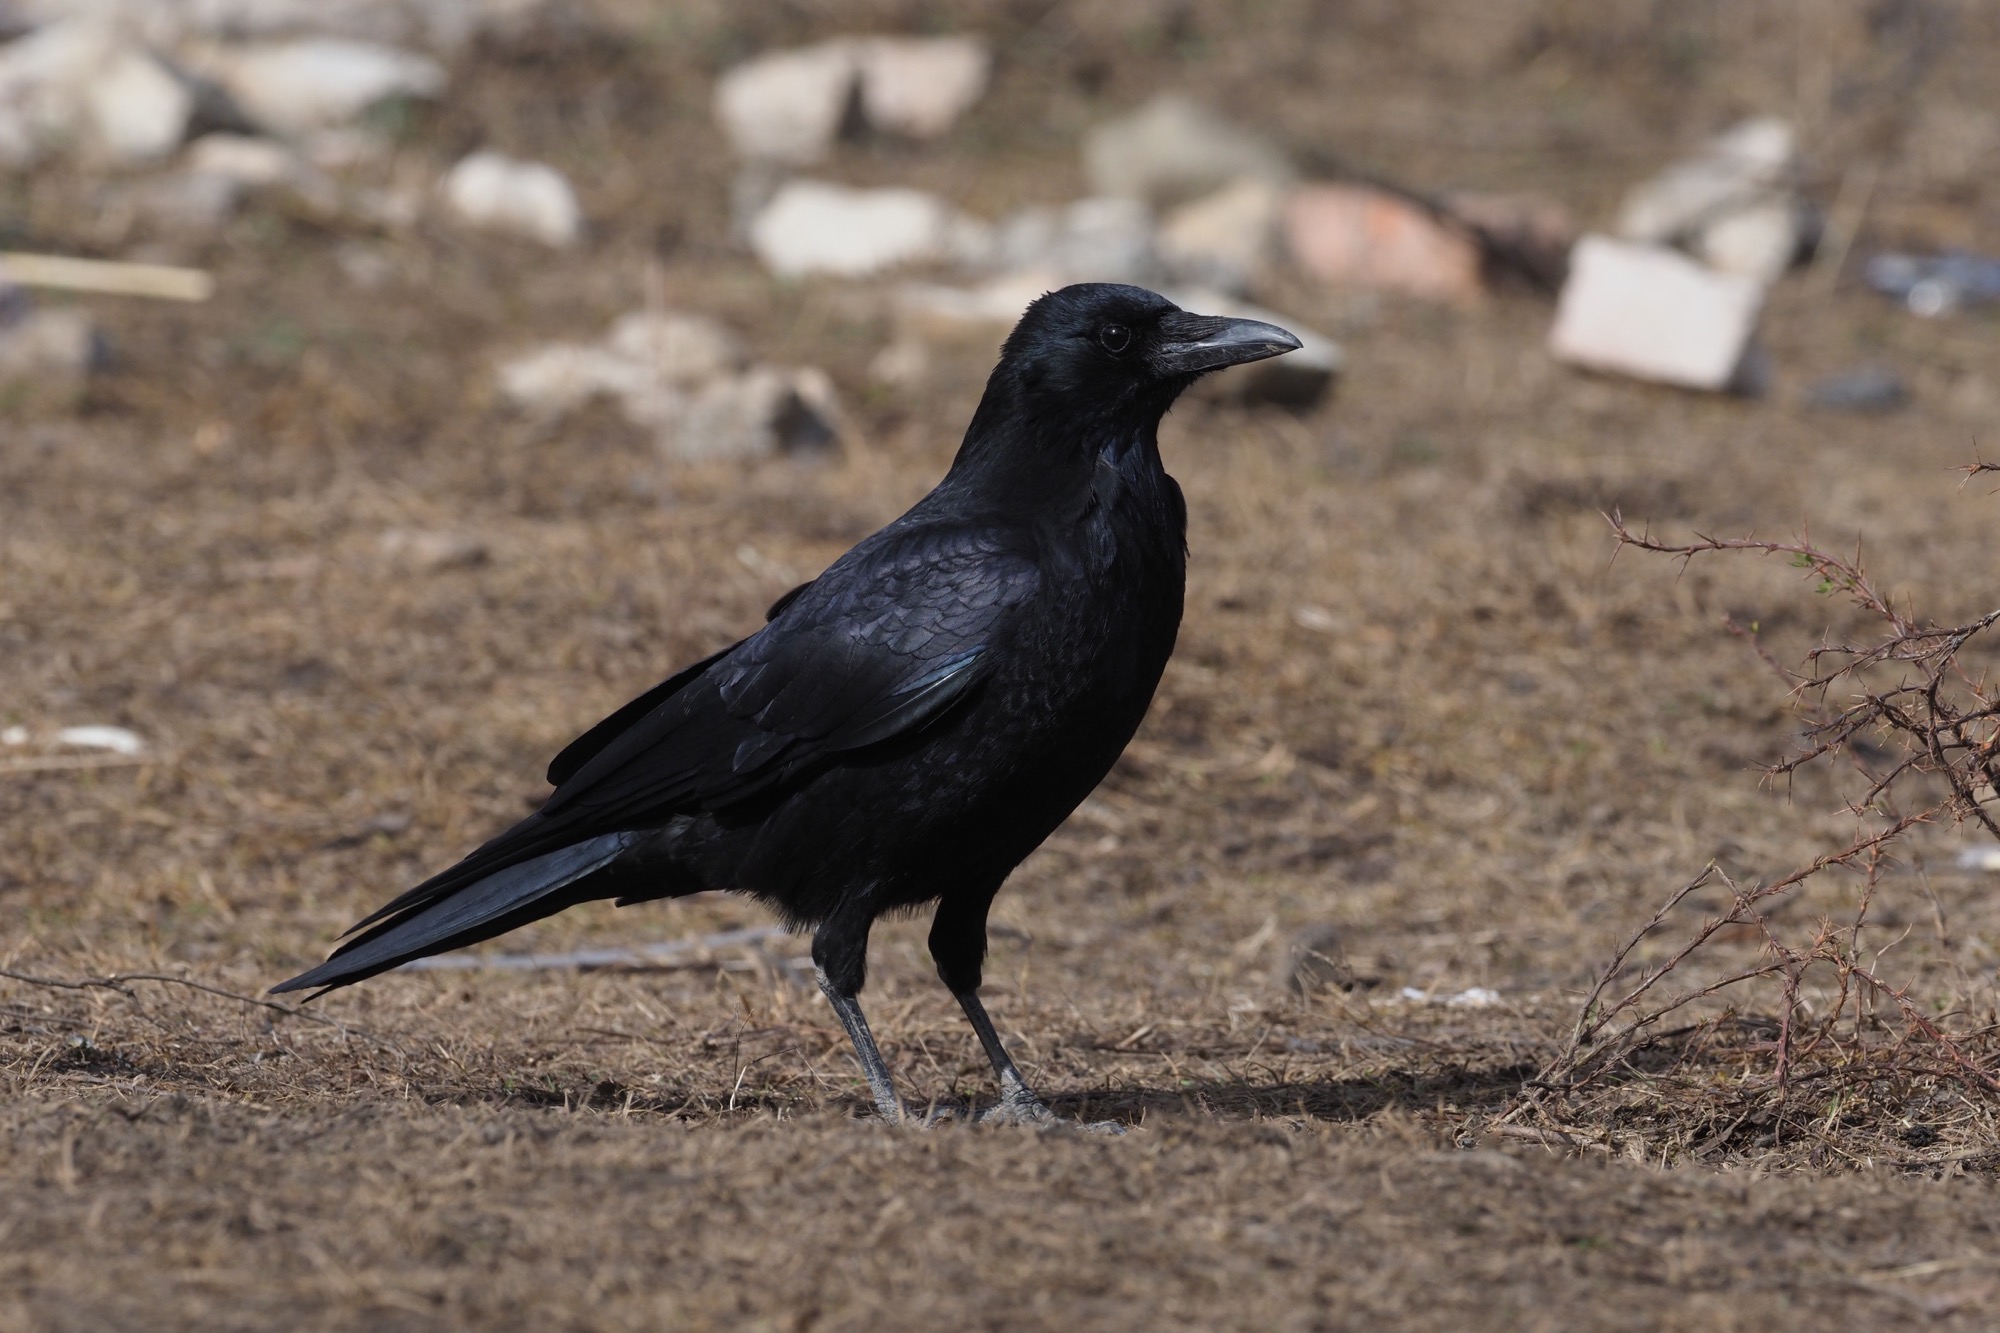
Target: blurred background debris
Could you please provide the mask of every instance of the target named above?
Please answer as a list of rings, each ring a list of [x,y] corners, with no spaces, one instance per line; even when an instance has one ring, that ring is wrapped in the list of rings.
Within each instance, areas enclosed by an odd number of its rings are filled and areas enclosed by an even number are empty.
[[[1864,270],[1869,285],[1878,291],[1901,300],[1913,313],[1932,318],[1952,314],[1964,306],[2000,300],[2000,259],[1962,252],[1950,252],[1929,257],[1887,252],[1869,259]]]

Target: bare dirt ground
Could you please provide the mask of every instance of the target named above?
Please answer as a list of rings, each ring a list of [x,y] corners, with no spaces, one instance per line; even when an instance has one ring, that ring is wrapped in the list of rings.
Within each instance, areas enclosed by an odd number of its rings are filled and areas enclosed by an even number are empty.
[[[549,754],[615,704],[756,623],[764,605],[926,490],[948,461],[991,354],[966,352],[920,391],[872,387],[864,370],[889,333],[878,289],[772,282],[728,242],[728,164],[706,113],[715,70],[746,52],[838,31],[938,26],[931,9],[615,6],[476,45],[382,171],[427,178],[479,141],[558,163],[580,183],[594,244],[560,257],[431,225],[387,235],[259,208],[202,244],[115,233],[83,181],[52,172],[10,183],[0,221],[19,245],[169,257],[214,268],[221,295],[200,308],[94,303],[119,356],[78,410],[18,405],[0,435],[0,727],[119,722],[151,740],[145,763],[0,771],[0,969],[52,983],[145,972],[115,988],[0,979],[0,1327],[1135,1328],[1991,1326],[2000,1307],[1993,1100],[1962,1079],[1829,1078],[1768,1096],[1779,993],[1749,987],[1677,1052],[1670,1084],[1635,1066],[1607,1096],[1523,1114],[1595,974],[1668,895],[1713,859],[1744,884],[1786,873],[1852,834],[1841,769],[1773,791],[1755,771],[1796,743],[1782,684],[1718,624],[1733,614],[1787,662],[1853,616],[1777,560],[1675,565],[1613,548],[1602,509],[1670,531],[1860,538],[1889,589],[1947,622],[1991,609],[1994,497],[1958,479],[2000,416],[2000,327],[1989,313],[1923,323],[1825,269],[1780,284],[1764,325],[1777,379],[1763,400],[1707,399],[1565,372],[1543,353],[1548,302],[1518,291],[1457,311],[1277,284],[1262,300],[1345,341],[1352,363],[1336,400],[1304,416],[1191,403],[1169,418],[1163,446],[1191,501],[1192,577],[1183,642],[1146,727],[1106,786],[1018,873],[998,904],[989,1003],[1032,1078],[1069,1114],[1129,1122],[1127,1136],[876,1124],[843,1036],[780,939],[655,970],[403,973],[294,1011],[251,1003],[378,902],[531,807]],[[1996,16],[1977,4],[1600,6],[1521,4],[975,5],[950,20],[996,38],[996,89],[942,147],[844,146],[831,174],[933,187],[979,212],[1077,196],[1079,129],[1171,85],[1262,127],[1303,160],[1444,186],[1536,190],[1602,220],[1623,186],[1748,111],[1796,117],[1825,203],[1857,162],[1878,163],[1861,245],[2000,247],[1994,149],[1965,166],[1924,131],[1993,106]],[[840,456],[815,463],[673,467],[608,411],[548,427],[494,402],[492,358],[536,339],[594,335],[647,284],[743,329],[761,356],[829,368],[855,424]],[[1925,827],[1884,874],[1864,945],[1880,971],[1961,1032],[1991,1025],[2000,915],[1990,878],[1954,866],[1971,835]],[[905,922],[879,928],[867,1001],[912,1099],[955,1106],[990,1095],[984,1062]],[[763,924],[752,904],[711,899],[574,911],[502,942],[511,952],[673,939]],[[1915,404],[1884,419],[1807,414],[1799,387],[1862,360],[1902,367]],[[389,528],[446,529],[484,544],[485,563],[416,574],[380,552]],[[1852,911],[1853,880],[1827,876],[1771,907],[1779,931]],[[1306,939],[1342,954],[1341,985],[1298,994],[1286,951]],[[1726,932],[1688,968],[1716,974],[1759,957],[1759,937]],[[1697,895],[1637,955],[1662,959],[1718,901]]]

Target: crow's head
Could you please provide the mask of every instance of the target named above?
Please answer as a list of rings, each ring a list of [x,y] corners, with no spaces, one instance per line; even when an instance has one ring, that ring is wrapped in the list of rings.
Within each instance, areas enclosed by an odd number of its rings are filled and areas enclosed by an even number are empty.
[[[1116,284],[1076,284],[1048,294],[1031,303],[1005,344],[995,378],[1006,376],[1016,389],[1046,404],[1060,403],[1077,412],[1150,415],[1155,422],[1182,390],[1204,373],[1283,354],[1301,347],[1300,340],[1280,327],[1256,320],[1200,315],[1183,311],[1162,296],[1139,287]]]

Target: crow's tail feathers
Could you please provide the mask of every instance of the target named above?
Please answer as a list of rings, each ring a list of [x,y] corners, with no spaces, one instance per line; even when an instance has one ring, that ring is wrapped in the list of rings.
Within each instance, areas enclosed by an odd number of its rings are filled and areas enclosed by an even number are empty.
[[[442,898],[390,917],[340,946],[326,962],[272,988],[274,993],[318,987],[319,993],[371,977],[412,960],[486,940],[584,900],[574,893],[559,892],[609,865],[637,839],[636,833],[620,832],[600,836],[500,869]]]

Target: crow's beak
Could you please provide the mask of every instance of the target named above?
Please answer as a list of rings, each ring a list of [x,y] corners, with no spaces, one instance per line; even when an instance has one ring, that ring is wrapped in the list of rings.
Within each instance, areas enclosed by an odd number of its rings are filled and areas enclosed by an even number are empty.
[[[1301,348],[1301,339],[1276,325],[1249,319],[1197,315],[1174,311],[1159,322],[1163,341],[1154,354],[1154,362],[1162,374],[1197,374],[1277,356]]]

